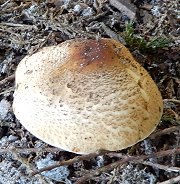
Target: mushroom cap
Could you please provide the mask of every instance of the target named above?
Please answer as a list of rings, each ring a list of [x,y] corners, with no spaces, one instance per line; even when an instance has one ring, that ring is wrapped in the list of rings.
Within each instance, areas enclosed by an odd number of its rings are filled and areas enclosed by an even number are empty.
[[[45,47],[36,53],[30,56],[26,56],[19,64],[16,71],[16,84],[14,96],[13,109],[17,118],[24,127],[36,137],[51,145],[64,149],[64,150],[80,154],[86,154],[101,149],[114,151],[123,149],[133,145],[149,136],[151,132],[155,129],[161,117],[163,108],[163,103],[161,95],[155,83],[145,69],[136,62],[126,47],[120,43],[112,39],[104,39],[98,41],[90,39],[79,39],[66,41],[56,46]]]

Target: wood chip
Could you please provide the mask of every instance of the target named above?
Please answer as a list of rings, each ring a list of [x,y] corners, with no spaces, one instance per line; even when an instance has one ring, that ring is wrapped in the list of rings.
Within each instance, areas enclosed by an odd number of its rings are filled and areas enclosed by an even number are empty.
[[[102,22],[101,21],[101,26],[104,30],[105,32],[109,37],[114,39],[115,40],[119,41],[123,44],[126,45],[126,43],[124,39],[119,35],[116,33]]]
[[[141,5],[140,8],[146,10],[150,11],[150,10],[154,7],[150,4],[144,3],[146,4]]]
[[[131,20],[135,19],[136,9],[136,7],[131,4],[131,3],[126,0],[111,0],[109,1],[110,5],[111,5],[116,8],[121,12],[128,16]]]

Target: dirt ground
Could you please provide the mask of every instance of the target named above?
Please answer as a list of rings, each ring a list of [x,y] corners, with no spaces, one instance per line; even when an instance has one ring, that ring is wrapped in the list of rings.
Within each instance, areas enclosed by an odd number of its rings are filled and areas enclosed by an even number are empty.
[[[179,37],[180,31],[179,27],[180,19],[178,7],[178,0],[134,0],[130,1],[120,0],[74,0],[76,1],[68,0],[1,0],[0,3],[0,184],[33,184],[84,183],[115,184],[119,183],[124,184],[135,184],[139,183],[148,184],[165,184],[180,183],[180,82],[180,66],[179,47],[180,41]],[[66,40],[83,37],[96,39],[102,37],[112,38],[121,42],[127,46],[136,59],[150,74],[160,89],[164,102],[164,112],[158,127],[155,133],[145,140],[125,150],[114,153],[81,157],[65,165],[49,171],[32,176],[32,172],[50,165],[57,164],[61,161],[77,158],[75,154],[66,152],[46,144],[29,133],[18,121],[13,113],[12,106],[15,79],[14,74],[17,66],[23,57],[34,52],[45,46],[56,45]],[[131,159],[124,161],[126,155],[131,156]],[[158,154],[148,157],[143,157],[156,152]],[[83,180],[83,176],[88,178]]]

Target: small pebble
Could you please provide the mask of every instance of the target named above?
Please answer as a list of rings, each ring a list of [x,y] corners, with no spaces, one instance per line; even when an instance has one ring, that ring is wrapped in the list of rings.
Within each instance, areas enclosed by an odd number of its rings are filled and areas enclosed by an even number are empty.
[[[6,119],[5,118],[10,108],[10,103],[6,100],[2,99],[0,102],[0,120]]]

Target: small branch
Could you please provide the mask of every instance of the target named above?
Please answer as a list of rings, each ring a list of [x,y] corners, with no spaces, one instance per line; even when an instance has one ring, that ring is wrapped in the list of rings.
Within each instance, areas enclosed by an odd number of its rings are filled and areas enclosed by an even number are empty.
[[[37,26],[33,25],[22,24],[14,23],[5,22],[1,22],[0,25],[3,26],[13,27],[17,27],[23,29],[28,29],[26,28],[30,29],[33,29],[38,30]]]
[[[112,30],[107,26],[103,23],[105,22],[100,22],[100,24],[102,28],[109,37],[115,39],[113,40],[119,41],[123,44],[126,45],[125,41],[122,37]]]
[[[127,157],[123,159],[107,165],[105,166],[90,172],[79,179],[74,183],[77,184],[82,184],[86,181],[94,177],[95,176],[96,176],[104,172],[108,172],[119,166],[121,166],[126,163],[130,160],[129,157]]]
[[[180,153],[180,148],[178,148],[178,149],[162,151],[147,155],[133,156],[124,156],[117,154],[117,157],[120,156],[121,160],[115,162],[100,168],[93,171],[85,175],[75,182],[75,184],[82,184],[86,181],[104,172],[107,172],[113,170],[115,168],[122,166],[122,165],[127,163],[131,161],[138,161],[155,157],[157,158]],[[113,153],[114,157],[116,154],[117,153]],[[112,155],[110,152],[108,155]]]
[[[98,14],[94,16],[90,17],[87,19],[85,20],[84,18],[85,22],[85,23],[89,23],[98,19],[104,16],[108,13],[108,11],[104,11],[104,12]],[[77,22],[76,20],[75,24]],[[82,20],[83,20],[83,19],[82,18]]]
[[[179,172],[180,174],[180,168],[178,167],[172,167],[159,164],[150,162],[148,161],[136,161],[139,163],[150,166],[163,170],[167,171],[168,172]]]
[[[172,133],[176,131],[180,130],[180,126],[172,126],[172,127],[164,129],[165,130],[161,130],[151,134],[148,138],[152,139],[156,139],[155,138],[163,135]]]
[[[22,152],[26,153],[39,152],[37,153],[42,152],[51,152],[55,153],[53,152],[63,151],[59,148],[51,148],[47,147],[49,148],[21,148],[7,149],[9,148],[0,149],[0,154],[5,153],[24,153]]]
[[[4,4],[0,5],[0,9],[2,9],[6,7],[7,5],[11,0],[7,0]]]
[[[15,79],[15,74],[13,74],[0,81],[0,86],[2,86],[6,83],[11,81]]]
[[[175,119],[178,121],[179,119],[180,121],[180,119],[179,115],[174,111],[175,110],[169,109],[169,112],[173,114]]]
[[[14,87],[10,87],[10,88],[4,91],[0,92],[0,95],[3,95],[11,92],[14,91]]]
[[[180,103],[180,100],[174,99],[165,99],[162,101],[167,102]]]
[[[136,7],[131,4],[133,3],[130,3],[126,0],[111,0],[109,1],[110,5],[111,5],[118,9],[119,11],[124,13],[126,15],[132,20],[135,18],[136,8]]]
[[[31,48],[28,52],[29,56],[31,56],[32,55],[45,45],[49,39],[52,35],[52,32],[50,32],[45,38],[44,40],[37,45],[36,46],[36,47]]]
[[[37,174],[40,174],[42,172],[51,170],[58,167],[66,165],[66,166],[71,165],[76,162],[82,161],[85,160],[89,160],[97,156],[104,155],[104,154],[109,152],[110,151],[100,150],[99,151],[85,155],[79,156],[77,156],[72,159],[66,160],[68,161],[63,161],[57,164],[51,165],[38,170],[31,173],[31,176],[33,176]]]
[[[174,178],[172,178],[163,182],[159,182],[156,184],[171,184],[176,183],[180,181],[180,175]]]

